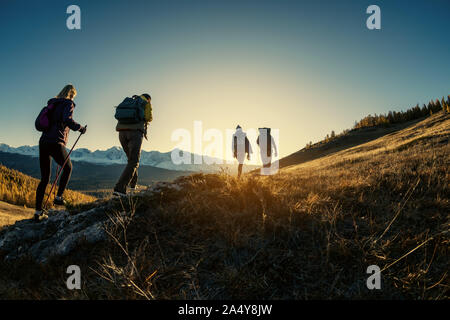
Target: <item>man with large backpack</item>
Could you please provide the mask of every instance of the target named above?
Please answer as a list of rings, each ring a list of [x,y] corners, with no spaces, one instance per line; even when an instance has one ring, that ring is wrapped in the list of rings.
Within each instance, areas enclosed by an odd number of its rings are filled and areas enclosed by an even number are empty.
[[[259,135],[256,142],[260,149],[260,154],[263,165],[261,172],[264,175],[272,173],[271,169],[272,161],[272,154],[276,157],[278,156],[277,148],[273,137],[271,134],[271,128],[263,127],[265,128],[259,128]]]
[[[242,129],[240,125],[236,126],[236,131],[233,135],[232,140],[232,144],[233,156],[237,159],[239,164],[238,167],[238,180],[242,173],[243,164],[245,160],[245,156],[247,153],[247,159],[250,160],[250,154],[252,154],[252,149],[249,141],[245,133]]]
[[[128,160],[127,164],[114,188],[114,196],[126,196],[126,191],[128,186],[135,192],[137,185],[138,171],[141,149],[143,138],[147,139],[147,131],[148,123],[152,121],[152,111],[151,98],[149,94],[143,94],[139,96],[128,97],[116,108],[115,117],[118,121],[116,129],[119,133],[119,139]]]

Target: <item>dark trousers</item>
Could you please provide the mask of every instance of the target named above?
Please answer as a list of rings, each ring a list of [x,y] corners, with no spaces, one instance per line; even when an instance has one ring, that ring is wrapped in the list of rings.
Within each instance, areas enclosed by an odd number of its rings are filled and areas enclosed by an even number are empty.
[[[42,205],[45,194],[45,191],[50,179],[51,171],[51,159],[53,158],[58,165],[62,166],[68,154],[65,147],[61,144],[55,143],[39,143],[39,155],[41,175],[41,180],[37,188],[36,195],[36,210],[42,210]],[[58,196],[62,196],[70,178],[72,170],[72,164],[69,157],[67,161],[60,178],[59,184],[59,188],[57,194]]]
[[[128,131],[119,131],[119,139],[124,151],[127,156],[128,162],[120,178],[115,187],[115,190],[125,193],[128,185],[133,188],[136,186],[138,177],[138,171],[141,149],[142,144],[143,140],[143,132],[136,130],[132,130]]]

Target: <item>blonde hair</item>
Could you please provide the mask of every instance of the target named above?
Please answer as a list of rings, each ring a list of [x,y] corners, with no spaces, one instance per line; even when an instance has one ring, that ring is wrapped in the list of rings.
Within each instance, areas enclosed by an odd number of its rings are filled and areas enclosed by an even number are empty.
[[[69,84],[65,86],[56,97],[57,98],[74,99],[77,94],[77,92],[75,88],[72,84]]]

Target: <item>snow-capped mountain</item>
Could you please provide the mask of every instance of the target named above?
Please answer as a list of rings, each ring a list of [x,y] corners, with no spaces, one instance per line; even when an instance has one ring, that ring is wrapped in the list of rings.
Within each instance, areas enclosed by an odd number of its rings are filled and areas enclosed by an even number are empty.
[[[219,159],[206,156],[202,156],[202,164],[193,164],[194,154],[190,154],[192,164],[174,164],[171,157],[171,152],[162,153],[157,151],[146,151],[142,150],[141,155],[140,164],[166,169],[182,171],[215,172],[219,172],[223,170],[235,171],[235,165],[225,164],[217,164]],[[122,148],[116,146],[105,150],[90,151],[89,149],[83,148],[76,149],[71,153],[71,161],[81,161],[91,163],[102,164],[106,165],[113,164],[123,164],[127,163],[127,158]],[[5,152],[37,157],[39,156],[39,146],[22,146],[17,148],[11,147],[6,144],[0,144],[0,151]],[[250,170],[254,166],[248,166],[244,169]],[[182,151],[174,149],[179,152],[183,152]],[[210,165],[206,163],[215,163]]]
[[[17,148],[11,147],[10,146],[6,144],[0,143],[0,152],[16,153],[24,155],[33,156],[38,156],[39,154],[39,146],[22,146]]]
[[[142,151],[141,153],[140,164],[172,170],[192,171],[215,172],[220,170],[221,165],[212,165],[202,164],[198,165],[190,164],[182,164],[178,165],[174,164],[171,158],[171,152],[163,153],[156,151]],[[91,151],[87,149],[78,149],[73,151],[71,157],[72,161],[81,161],[102,164],[123,164],[127,163],[127,158],[121,147],[113,147],[106,150],[101,150]],[[206,158],[211,159],[203,155],[204,163]],[[218,159],[213,159],[216,163]],[[192,159],[193,155],[191,155]]]

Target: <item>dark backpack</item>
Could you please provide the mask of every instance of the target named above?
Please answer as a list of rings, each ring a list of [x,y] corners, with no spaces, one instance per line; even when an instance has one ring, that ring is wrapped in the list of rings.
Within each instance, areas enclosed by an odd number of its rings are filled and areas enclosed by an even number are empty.
[[[51,121],[52,115],[55,109],[56,109],[56,105],[54,104],[50,104],[42,109],[35,121],[35,129],[41,132],[45,132],[49,130],[51,126]]]
[[[245,153],[249,153],[249,141],[246,135],[245,137]],[[237,157],[237,136],[234,136],[234,156]]]
[[[119,104],[116,108],[115,115],[115,119],[119,121],[119,123],[126,124],[136,124],[145,121],[145,107],[147,103],[144,99],[138,96],[133,96],[132,98],[128,97],[124,99],[122,103]]]
[[[267,142],[266,149],[267,147],[266,151],[267,157],[271,157],[272,153],[272,143],[271,128],[264,128],[262,129],[266,129],[267,135],[266,134],[267,139],[266,144]],[[257,137],[257,144],[260,145],[260,143],[259,139],[261,135]]]

